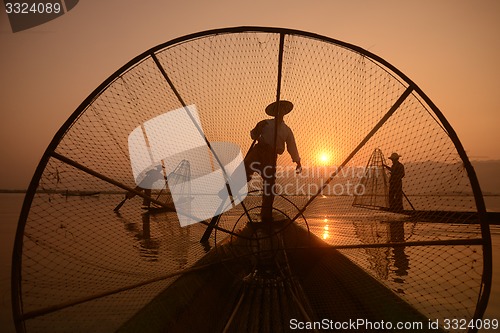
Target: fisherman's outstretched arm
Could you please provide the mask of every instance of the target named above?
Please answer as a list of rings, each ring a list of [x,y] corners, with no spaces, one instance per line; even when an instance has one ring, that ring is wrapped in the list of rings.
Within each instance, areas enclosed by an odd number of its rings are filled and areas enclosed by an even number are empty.
[[[297,164],[296,169],[296,173],[301,173],[302,169],[301,163],[300,161],[300,157],[296,143],[293,133],[293,132],[290,131],[286,141],[287,150],[292,158],[292,161],[296,163]]]

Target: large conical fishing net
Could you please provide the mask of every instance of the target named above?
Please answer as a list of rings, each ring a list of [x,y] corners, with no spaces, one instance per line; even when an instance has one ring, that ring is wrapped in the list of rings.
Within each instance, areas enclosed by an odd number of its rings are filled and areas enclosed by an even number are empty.
[[[380,149],[376,148],[370,157],[364,173],[358,183],[358,193],[355,193],[354,198],[353,206],[357,206],[366,208],[381,209],[386,209],[390,208],[389,201],[389,179],[386,170],[386,163],[384,155]]]
[[[18,330],[30,332],[189,331],[288,331],[292,318],[302,322],[329,319],[337,323],[360,319],[389,322],[421,323],[426,330],[429,320],[443,328],[445,318],[480,319],[486,307],[491,280],[490,239],[482,196],[473,170],[454,131],[437,108],[414,83],[387,62],[360,48],[324,37],[297,31],[267,28],[232,28],[196,34],[157,46],[132,60],[109,78],[86,99],[55,136],[42,159],[28,191],[19,222],[13,261],[14,313]],[[272,225],[260,223],[262,180],[255,173],[241,202],[212,219],[216,210],[202,211],[209,186],[189,187],[194,181],[232,165],[235,146],[245,155],[252,144],[250,132],[258,122],[269,117],[264,112],[267,105],[278,100],[292,101],[295,109],[283,119],[294,133],[304,170],[298,175],[287,151],[278,157]],[[387,154],[397,152],[405,169],[403,211],[365,209],[387,204],[354,201],[379,196],[367,181],[367,170],[376,148]],[[130,133],[137,133],[151,160],[151,168],[137,169],[131,163]],[[184,131],[168,121],[156,128],[150,120],[189,113],[199,133]],[[206,217],[202,222],[180,227],[182,216],[171,210],[173,204]],[[158,178],[150,194],[137,185],[145,170],[158,170]],[[155,144],[162,149],[172,149],[171,158],[155,158]],[[180,144],[193,148],[183,155],[173,149]],[[207,145],[196,149],[200,137]],[[199,243],[204,234],[209,242]],[[476,330],[469,327],[453,331]]]

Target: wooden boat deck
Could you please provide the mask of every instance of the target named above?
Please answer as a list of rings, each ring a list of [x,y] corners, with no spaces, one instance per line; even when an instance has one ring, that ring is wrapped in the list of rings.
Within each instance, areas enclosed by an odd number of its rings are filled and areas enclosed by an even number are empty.
[[[238,239],[232,242],[227,241],[213,249],[194,266],[202,267],[210,263],[210,268],[184,274],[121,327],[117,332],[281,332],[290,330],[290,320],[295,319],[301,322],[328,320],[339,322],[361,319],[377,322],[420,321],[426,326],[428,319],[335,249],[330,248],[320,239],[293,223],[277,236],[253,240]],[[274,248],[280,247],[276,240],[280,239],[287,250],[267,251],[272,242]],[[243,235],[255,235],[255,229],[248,226],[239,232]],[[260,248],[260,256],[252,255],[256,248]]]

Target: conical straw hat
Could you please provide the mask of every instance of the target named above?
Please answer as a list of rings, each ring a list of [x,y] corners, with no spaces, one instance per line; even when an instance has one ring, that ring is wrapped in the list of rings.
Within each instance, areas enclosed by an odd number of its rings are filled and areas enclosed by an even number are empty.
[[[279,105],[279,114],[281,115],[285,115],[292,111],[293,107],[293,104],[289,101],[283,100],[279,100],[281,101],[274,102],[267,106],[265,110],[265,111],[267,115],[275,117],[277,115],[278,103]]]

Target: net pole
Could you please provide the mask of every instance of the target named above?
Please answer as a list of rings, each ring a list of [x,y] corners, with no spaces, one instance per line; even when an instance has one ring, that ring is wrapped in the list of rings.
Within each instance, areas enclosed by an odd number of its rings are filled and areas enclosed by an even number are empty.
[[[226,180],[226,185],[232,205],[234,206],[234,201],[231,189],[228,182],[229,178],[224,166],[216,153],[207,137],[205,135],[202,129],[201,129],[191,113],[189,111],[185,102],[173,83],[163,67],[159,61],[155,53],[153,52],[150,54],[155,63],[171,89],[183,107],[193,123],[205,141],[206,144],[212,153],[220,167],[223,173]],[[249,221],[252,221],[251,217],[244,203],[242,201],[241,204]]]
[[[212,218],[200,240],[200,243],[204,243],[209,241],[208,240],[213,230],[218,221],[219,221],[221,214],[219,214],[212,217]],[[257,140],[255,138],[252,143],[250,147],[245,156],[245,158],[246,158],[255,145]],[[225,202],[222,202],[220,206],[218,207],[217,211],[221,211],[222,207]]]
[[[50,155],[55,158],[84,172],[97,178],[130,192],[131,192],[143,198],[147,199],[156,204],[162,207],[167,208],[172,208],[164,203],[152,198],[141,191],[137,190],[106,176],[83,165],[67,157],[53,151]]]
[[[276,180],[277,152],[278,125],[278,120],[280,109],[279,104],[281,91],[282,69],[283,60],[284,40],[285,34],[280,32],[280,37],[278,55],[278,70],[277,77],[276,100],[276,110],[274,118],[274,127],[273,150],[273,156],[272,175],[266,190],[266,185],[264,185],[263,198],[262,216],[272,218],[272,213],[275,194],[274,189]],[[268,189],[271,193],[265,193]],[[266,201],[267,205],[264,205],[264,201]]]

